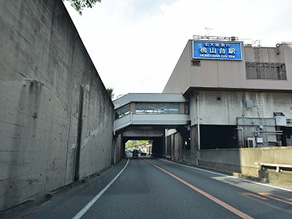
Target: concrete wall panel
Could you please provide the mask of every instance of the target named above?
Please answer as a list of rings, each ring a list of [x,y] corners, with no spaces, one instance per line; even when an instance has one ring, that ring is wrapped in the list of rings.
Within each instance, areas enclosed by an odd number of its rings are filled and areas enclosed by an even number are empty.
[[[292,101],[292,93],[282,93],[260,92],[248,92],[226,91],[198,91],[195,93],[199,96],[193,95],[190,98],[190,118],[192,118],[191,123],[192,125],[197,124],[197,109],[198,111],[197,104],[199,104],[199,110],[200,124],[234,125],[236,125],[236,117],[273,118],[273,112],[281,112],[285,115],[287,119],[292,119],[292,113],[291,109]],[[252,107],[247,107],[247,100],[251,100],[253,105]],[[292,126],[292,124],[287,124],[287,126]]]
[[[55,0],[47,1],[43,0],[25,1],[14,0],[8,1],[0,0],[0,6],[0,118],[0,137],[1,141],[0,154],[0,210],[10,207],[28,200],[43,200],[46,193],[59,188],[73,182],[76,167],[78,128],[82,120],[79,178],[83,178],[95,173],[100,170],[110,166],[112,153],[113,105],[99,76],[65,8],[61,0]],[[83,88],[83,102],[79,102]],[[80,103],[83,107],[83,112],[80,116]]]
[[[224,170],[228,172],[235,172],[248,175],[250,176],[259,177],[260,163],[272,164],[285,165],[292,165],[292,162],[290,158],[292,155],[292,147],[279,147],[275,148],[272,147],[268,148],[252,148],[230,149],[208,150],[201,150],[200,155],[199,164],[205,166],[212,167],[212,168]]]
[[[182,54],[179,59],[177,64],[175,67],[174,72],[176,72],[176,74],[172,74],[169,79],[163,91],[163,93],[182,93],[186,91],[186,88],[190,86],[190,81],[192,68],[194,68],[198,71],[200,71],[200,68],[193,66],[191,66],[191,59],[190,59],[192,51],[191,52],[191,47],[187,44]]]
[[[263,47],[243,47],[242,52],[242,60],[238,61],[210,60],[198,60],[199,64],[195,66],[193,65],[192,54],[192,40],[189,40],[186,45],[178,62],[171,75],[169,80],[164,88],[163,93],[184,93],[190,89],[188,88],[205,88],[228,89],[266,90],[282,90],[290,91],[292,86],[292,65],[290,61],[292,56],[292,44],[282,44],[278,47],[271,48]],[[247,79],[245,63],[247,62],[258,62],[281,63],[285,63],[287,75],[287,80]]]

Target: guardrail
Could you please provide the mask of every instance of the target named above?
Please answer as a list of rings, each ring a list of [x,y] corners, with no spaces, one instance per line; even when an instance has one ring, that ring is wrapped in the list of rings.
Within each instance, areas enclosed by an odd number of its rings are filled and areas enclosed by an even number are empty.
[[[276,168],[276,172],[281,172],[282,169],[292,169],[292,165],[284,164],[279,164],[265,163],[261,163],[259,164],[260,168],[260,169],[264,169],[264,167],[271,167]]]

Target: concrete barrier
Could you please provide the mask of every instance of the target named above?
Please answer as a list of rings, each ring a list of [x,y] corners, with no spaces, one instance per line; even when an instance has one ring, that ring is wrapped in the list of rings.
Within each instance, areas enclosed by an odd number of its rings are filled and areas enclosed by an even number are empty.
[[[264,148],[250,148],[228,149],[199,150],[199,156],[198,162],[200,166],[202,166],[227,172],[232,173],[238,173],[244,176],[248,176],[257,178],[261,178],[263,181],[282,186],[292,188],[292,169],[290,168],[292,164],[292,147],[268,147]],[[278,169],[277,166],[281,166]]]

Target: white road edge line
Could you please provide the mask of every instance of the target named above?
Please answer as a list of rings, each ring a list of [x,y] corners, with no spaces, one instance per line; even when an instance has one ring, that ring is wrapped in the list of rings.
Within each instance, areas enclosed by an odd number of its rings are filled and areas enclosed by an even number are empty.
[[[96,195],[88,204],[73,217],[73,219],[80,219],[94,204],[103,194],[115,181],[122,173],[126,168],[128,166],[129,160],[128,158],[126,165],[124,167],[116,176],[109,184]]]
[[[246,179],[233,176],[231,176],[224,174],[211,171],[202,169],[199,168],[186,165],[173,162],[168,160],[160,159],[158,159],[164,162],[167,162],[188,168],[189,168],[200,171],[205,172],[207,172],[216,175],[223,176],[229,178],[240,180],[255,184],[264,186],[273,188],[290,192],[292,192],[292,190],[291,189],[287,189],[282,187],[275,186],[268,184],[261,183],[253,181]]]

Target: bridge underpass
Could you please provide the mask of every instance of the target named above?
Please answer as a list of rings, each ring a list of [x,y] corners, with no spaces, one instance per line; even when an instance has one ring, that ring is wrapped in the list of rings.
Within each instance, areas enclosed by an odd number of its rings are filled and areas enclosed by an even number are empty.
[[[152,146],[150,155],[154,157],[163,157],[164,153],[164,146],[163,148],[164,142],[164,138],[162,137],[143,138],[130,138],[126,137],[128,138],[123,138],[123,145],[125,145],[127,141],[132,140],[148,140],[152,142]]]
[[[158,157],[164,157],[166,153],[165,142],[165,129],[170,128],[171,127],[160,126],[161,127],[153,126],[131,126],[124,130],[121,134],[121,138],[123,150],[125,150],[125,145],[127,141],[132,140],[148,140],[152,142],[151,156]]]
[[[181,149],[176,149],[174,147],[169,147],[167,143],[167,130],[171,129],[180,133],[181,146],[189,137],[187,129],[189,122],[189,110],[188,101],[180,94],[128,94],[114,101],[115,110],[114,134],[116,137],[116,149],[121,151],[121,156],[124,156],[125,145],[128,140],[153,140],[152,152],[152,156],[159,157],[164,157],[170,155],[175,150],[183,150]],[[179,154],[182,155],[181,151]]]

